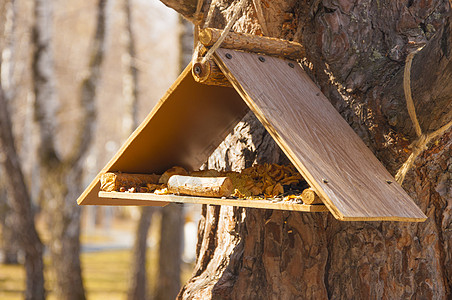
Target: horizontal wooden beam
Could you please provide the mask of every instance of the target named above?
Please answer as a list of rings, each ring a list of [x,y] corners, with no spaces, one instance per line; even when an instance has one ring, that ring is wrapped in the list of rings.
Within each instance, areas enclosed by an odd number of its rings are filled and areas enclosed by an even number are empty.
[[[305,50],[302,45],[296,42],[274,38],[234,32],[229,32],[224,40],[221,44],[221,48],[231,49],[263,54],[296,60],[305,57]],[[221,37],[222,30],[213,28],[207,28],[200,30],[199,41],[206,47],[211,47]]]

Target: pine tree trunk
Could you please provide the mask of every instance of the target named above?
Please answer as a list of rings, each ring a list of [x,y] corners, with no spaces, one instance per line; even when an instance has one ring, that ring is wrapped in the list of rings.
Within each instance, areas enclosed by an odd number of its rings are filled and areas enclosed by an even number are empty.
[[[178,295],[180,299],[383,299],[450,299],[452,295],[452,254],[451,133],[450,128],[420,151],[402,185],[429,218],[425,223],[371,222],[339,222],[328,213],[303,213],[223,207],[204,207],[199,230],[198,253],[194,276]],[[452,53],[451,44],[450,2],[445,0],[419,1],[330,1],[266,1],[254,0],[248,2],[244,16],[234,25],[233,30],[296,40],[303,44],[308,54],[302,65],[338,111],[394,176],[413,150],[408,146],[417,139],[412,122],[408,116],[402,84],[406,55],[423,45],[427,44],[414,58],[411,73],[411,91],[423,133],[428,133],[451,122]],[[258,161],[274,162],[283,158],[274,144],[254,117],[248,115],[209,161],[209,166],[237,169]],[[222,28],[230,17],[232,1],[212,1],[214,8],[208,26]],[[193,1],[163,1],[193,20]]]

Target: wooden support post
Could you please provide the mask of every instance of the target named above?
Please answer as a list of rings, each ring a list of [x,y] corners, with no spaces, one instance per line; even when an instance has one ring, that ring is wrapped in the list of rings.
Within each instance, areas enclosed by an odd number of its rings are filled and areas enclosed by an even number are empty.
[[[305,50],[303,46],[296,42],[274,38],[266,37],[243,33],[229,32],[220,47],[228,49],[240,50],[285,58],[296,60],[305,57]],[[222,32],[221,30],[213,28],[205,28],[200,31],[199,36],[199,41],[206,47],[212,46],[219,38]]]
[[[233,185],[231,179],[227,177],[199,177],[187,176],[175,175],[171,176],[168,182],[168,192],[170,193],[188,195],[193,196],[216,197],[226,197],[232,194],[233,189]]]
[[[317,204],[323,204],[322,200],[320,198],[315,192],[313,189],[309,188],[307,189],[305,189],[302,193],[302,199],[303,203],[308,205]]]
[[[232,87],[232,86],[228,79],[224,75],[220,69],[212,59],[207,60],[205,63],[202,63],[200,59],[199,59],[193,63],[192,70],[192,74],[194,78],[197,82],[209,85],[212,85],[228,87]]]

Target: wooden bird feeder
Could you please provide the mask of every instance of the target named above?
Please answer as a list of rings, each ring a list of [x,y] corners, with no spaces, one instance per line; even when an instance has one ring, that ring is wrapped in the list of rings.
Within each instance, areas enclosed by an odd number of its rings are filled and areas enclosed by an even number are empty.
[[[214,76],[205,75],[203,64],[194,69],[191,63],[182,73],[151,112],[78,199],[79,205],[128,205],[163,206],[172,202],[223,205],[312,212],[330,211],[336,219],[347,221],[397,221],[420,222],[427,220],[425,215],[354,132],[303,70],[296,61],[261,54],[218,48],[209,64],[209,72],[214,72]],[[325,205],[311,205],[277,202],[269,200],[248,200],[137,193],[105,192],[100,191],[100,176],[106,172],[159,174],[176,165],[191,170],[198,170],[206,160],[249,110],[253,112]]]

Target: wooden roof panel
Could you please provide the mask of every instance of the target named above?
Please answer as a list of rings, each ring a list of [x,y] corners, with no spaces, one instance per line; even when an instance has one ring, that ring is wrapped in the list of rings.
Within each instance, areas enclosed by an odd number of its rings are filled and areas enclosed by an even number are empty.
[[[183,72],[162,98],[152,111],[127,140],[121,148],[78,199],[78,204],[115,205],[119,202],[123,205],[128,202],[122,200],[98,198],[98,193],[100,189],[99,181],[101,173],[117,171],[128,173],[155,173],[160,174],[173,166],[178,165],[190,170],[196,170],[201,166],[247,112],[250,110],[233,88],[205,85],[196,82],[191,74],[191,63]],[[137,200],[131,200],[128,205],[144,205]],[[162,205],[160,202],[155,205]]]
[[[316,190],[335,217],[341,220],[385,220],[408,221],[423,221],[427,218],[423,213],[366,146],[329,102],[316,85],[296,62],[265,56],[263,60],[261,55],[218,48],[216,60],[225,75],[231,82],[251,109],[308,182]],[[226,53],[232,54],[232,58],[228,59]]]

